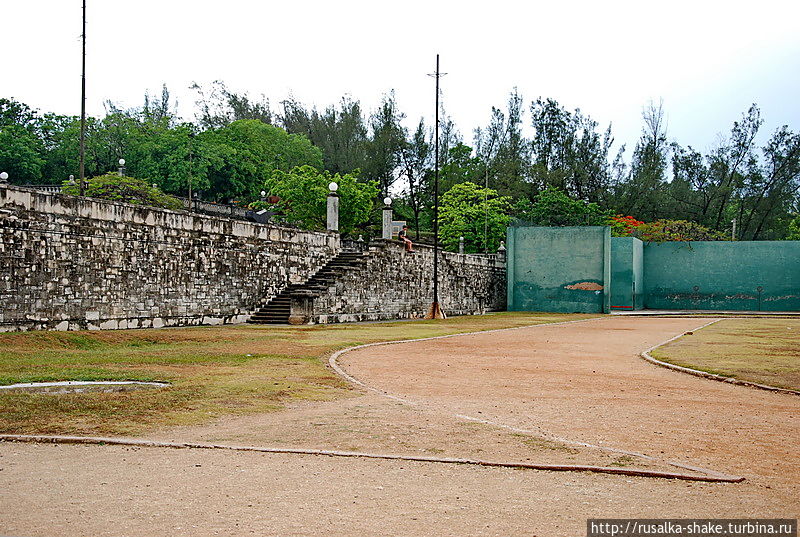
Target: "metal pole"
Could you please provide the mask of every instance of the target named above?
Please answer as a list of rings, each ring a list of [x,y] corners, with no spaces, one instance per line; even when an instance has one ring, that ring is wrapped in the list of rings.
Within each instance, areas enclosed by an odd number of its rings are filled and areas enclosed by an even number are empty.
[[[435,113],[435,163],[434,186],[434,265],[433,278],[434,308],[439,309],[438,282],[438,251],[439,247],[438,226],[438,191],[439,169],[439,53],[436,56],[436,69],[435,76],[436,80]]]
[[[86,0],[82,1],[82,54],[81,109],[80,144],[79,169],[79,191],[81,196],[84,195],[85,161],[85,115],[86,93]]]
[[[435,107],[435,155],[434,178],[434,216],[433,220],[434,236],[433,296],[433,302],[426,317],[428,319],[444,319],[446,317],[439,303],[438,280],[438,260],[439,256],[438,215],[439,163],[439,78],[444,75],[439,71],[439,56],[437,53],[436,58],[436,71],[433,75],[436,79],[435,90],[436,88]]]

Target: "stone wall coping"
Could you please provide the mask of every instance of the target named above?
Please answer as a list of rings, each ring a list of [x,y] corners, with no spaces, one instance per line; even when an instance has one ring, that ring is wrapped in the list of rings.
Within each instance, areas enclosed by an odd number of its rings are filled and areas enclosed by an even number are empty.
[[[48,213],[81,217],[114,222],[128,222],[156,227],[159,226],[190,231],[196,230],[199,222],[201,231],[209,227],[219,227],[230,226],[230,234],[250,236],[264,235],[263,240],[271,242],[296,242],[272,238],[271,232],[275,231],[327,241],[334,240],[338,242],[340,234],[329,231],[310,231],[272,224],[263,224],[235,219],[223,216],[201,214],[183,210],[174,210],[57,193],[43,192],[34,188],[5,184],[0,184],[0,206],[9,207],[22,205],[25,209]]]

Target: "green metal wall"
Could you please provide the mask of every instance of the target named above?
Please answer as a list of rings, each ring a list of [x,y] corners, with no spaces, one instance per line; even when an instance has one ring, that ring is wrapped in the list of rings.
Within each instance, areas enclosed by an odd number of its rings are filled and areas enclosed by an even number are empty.
[[[612,266],[611,291],[611,310],[622,311],[639,310],[644,308],[643,283],[643,243],[639,239],[631,237],[612,237],[611,242],[611,262]]]
[[[645,308],[653,309],[743,310],[748,311],[800,311],[800,241],[751,241],[731,242],[683,242],[649,243],[644,246]]]
[[[610,227],[512,227],[507,230],[508,310],[513,311],[541,311],[597,313],[610,311],[611,257]]]

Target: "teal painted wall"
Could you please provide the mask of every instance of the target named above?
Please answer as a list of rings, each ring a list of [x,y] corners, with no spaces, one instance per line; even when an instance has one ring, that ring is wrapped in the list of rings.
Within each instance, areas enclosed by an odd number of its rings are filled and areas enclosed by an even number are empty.
[[[730,242],[648,243],[644,247],[645,307],[649,309],[676,309],[770,311],[800,311],[800,241],[752,241]]]
[[[611,259],[611,246],[610,227],[510,227],[507,232],[508,310],[513,311],[541,311],[597,313],[610,311]]]
[[[611,310],[638,310],[644,308],[643,291],[643,243],[638,239],[631,237],[612,237],[611,242],[611,263],[612,267],[611,290]]]

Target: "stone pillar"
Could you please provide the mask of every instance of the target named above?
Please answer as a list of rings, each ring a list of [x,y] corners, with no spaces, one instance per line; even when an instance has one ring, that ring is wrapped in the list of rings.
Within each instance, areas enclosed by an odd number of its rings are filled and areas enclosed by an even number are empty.
[[[391,205],[391,198],[387,197],[383,200],[385,205],[384,205],[382,213],[382,239],[388,240],[392,240],[392,229],[393,213]]]
[[[459,254],[461,254],[463,255],[465,250],[464,243],[464,238],[465,237],[461,236],[459,238]]]
[[[506,251],[505,242],[501,241],[497,252],[498,254],[498,259],[502,262],[506,262]]]
[[[334,182],[330,182],[329,187],[330,191],[327,197],[327,229],[330,231],[338,232],[339,228],[339,198],[336,192],[338,189],[338,185]]]

